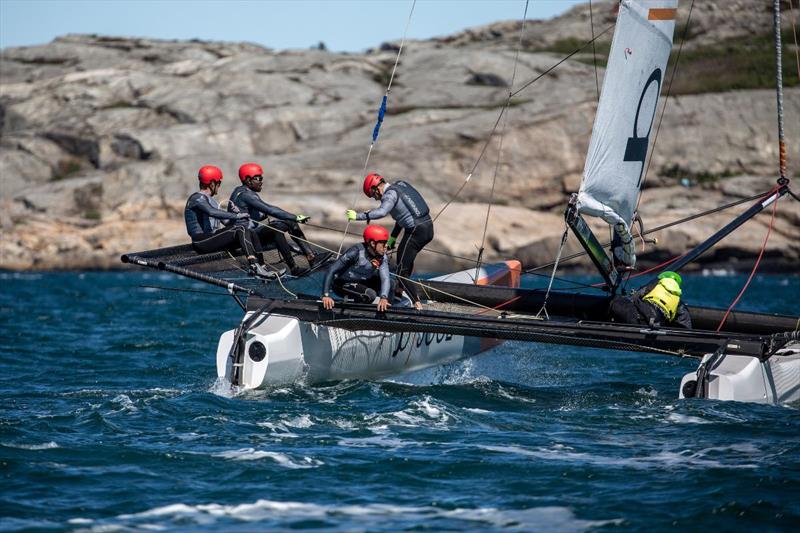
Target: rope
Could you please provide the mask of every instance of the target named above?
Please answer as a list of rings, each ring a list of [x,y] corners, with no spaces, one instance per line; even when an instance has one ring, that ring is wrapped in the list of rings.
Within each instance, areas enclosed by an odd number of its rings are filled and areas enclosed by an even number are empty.
[[[640,186],[640,191],[643,190],[655,151],[657,141],[671,93],[672,86],[678,70],[679,61],[684,43],[688,34],[694,4],[694,0],[692,0],[681,40],[676,57],[675,63],[670,78],[664,102],[659,119],[648,161]],[[634,212],[638,212],[639,207],[642,195],[640,192]]]
[[[473,306],[482,308],[487,311],[496,311],[491,307],[479,303],[431,286],[417,280],[414,280],[410,278],[393,273],[389,274],[397,279],[415,284],[419,286],[428,294],[428,290],[434,291],[469,304]]]
[[[772,213],[770,223],[757,259],[746,282],[737,296],[728,308],[715,332],[720,332],[728,317],[733,308],[736,306],[748,287],[754,275],[757,270],[764,253],[767,243],[771,233],[776,215],[778,199],[777,197],[773,203]]]
[[[418,253],[431,253],[468,262],[472,262],[473,258],[459,255],[427,247],[425,247]],[[556,276],[555,280],[574,285],[578,288],[593,288],[595,286]],[[342,229],[325,226],[309,223],[304,223],[307,226],[333,232],[342,233]],[[313,241],[304,241],[332,253],[336,253],[320,245]],[[550,278],[545,274],[539,274],[535,272],[524,272],[531,275]],[[397,252],[397,250],[391,250],[386,253],[391,255]],[[487,263],[482,261],[480,264],[481,266]],[[281,231],[276,229],[272,228],[276,231]]]
[[[387,107],[388,98],[405,42],[415,6],[417,0],[413,0],[406,24],[401,42],[384,96],[383,97],[378,112],[378,117],[372,135],[372,140],[362,169],[361,176],[363,178],[367,170],[373,149],[377,142],[381,126],[383,122]],[[340,255],[351,222],[348,218],[336,255]],[[356,200],[358,195],[357,190],[353,195],[350,203],[351,209],[355,209]]]
[[[304,242],[336,255],[337,259],[341,254],[341,253],[321,245],[319,243],[302,238],[289,233],[288,231],[278,229],[268,224],[263,222],[250,219],[253,222],[259,225],[266,227],[272,231],[286,235],[290,237]],[[313,226],[316,227],[322,227],[320,226]],[[340,229],[335,231],[341,231]]]
[[[776,92],[778,123],[779,157],[779,176],[784,179],[786,174],[786,152],[784,130],[783,95],[782,70],[782,51],[780,25],[780,0],[773,0],[773,19],[775,46],[776,76]]]
[[[795,53],[797,65],[797,69],[798,79],[800,79],[800,47],[798,47],[798,42],[796,24],[796,19],[795,14],[793,10],[793,2],[790,0],[789,4],[791,15],[791,19],[793,36],[795,47]]]
[[[598,102],[600,98],[599,80],[597,66],[596,49],[594,41],[593,9],[592,0],[589,0],[590,19],[590,23],[592,42],[592,48],[594,69],[596,85],[597,97]]]
[[[490,197],[487,207],[487,211],[484,224],[483,233],[476,263],[476,269],[475,278],[477,283],[479,271],[482,261],[485,243],[494,195],[496,184],[496,180],[502,158],[502,151],[505,131],[507,126],[508,114],[504,114],[503,124],[501,129],[496,160],[492,182]],[[520,52],[522,45],[529,1],[526,0],[524,12],[519,34],[518,44],[515,55],[511,78],[509,86],[509,93],[505,105],[506,109],[510,106],[514,84],[516,79],[517,68]]]
[[[706,216],[761,198],[764,198],[774,192],[774,188],[765,193],[761,193],[745,198],[705,211],[655,227],[646,231],[642,232],[642,235],[647,235]],[[523,274],[529,274],[541,269],[553,266],[554,262],[544,264],[522,271]],[[586,255],[588,252],[582,251],[570,255],[562,259],[562,263]],[[610,246],[611,242],[607,242],[602,245],[605,249]]]
[[[565,223],[565,227],[555,262],[554,263],[553,270],[543,302],[542,306],[536,316],[538,319],[543,311],[545,315],[549,320],[549,316],[546,310],[546,306],[558,266],[562,252],[568,236],[568,227]]]
[[[485,141],[482,149],[478,157],[464,181],[458,189],[440,210],[432,220],[435,222],[439,217],[452,203],[460,194],[469,182],[480,162],[483,158],[487,148],[502,118],[508,109],[508,106],[503,106],[492,128]],[[548,74],[567,60],[587,47],[613,28],[613,23],[604,30],[593,39],[575,50],[544,71],[539,75],[525,83],[517,90],[511,93],[509,98],[513,98]]]

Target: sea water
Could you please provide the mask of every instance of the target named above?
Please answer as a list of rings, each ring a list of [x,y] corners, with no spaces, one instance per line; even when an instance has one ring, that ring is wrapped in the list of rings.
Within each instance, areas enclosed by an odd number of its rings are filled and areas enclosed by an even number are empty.
[[[800,406],[778,406],[677,399],[680,377],[696,368],[696,360],[657,355],[509,342],[478,358],[388,381],[335,383],[312,387],[300,385],[234,395],[216,381],[214,357],[218,335],[238,324],[242,313],[229,297],[198,293],[176,293],[145,285],[208,290],[207,286],[155,273],[1,274],[0,309],[0,529],[74,530],[99,531],[158,529],[247,531],[304,528],[381,531],[420,530],[512,530],[577,531],[618,528],[626,530],[798,530],[800,514]],[[738,307],[749,310],[799,314],[800,276],[757,276]],[[737,296],[745,276],[687,276],[684,286],[687,302],[725,307]]]

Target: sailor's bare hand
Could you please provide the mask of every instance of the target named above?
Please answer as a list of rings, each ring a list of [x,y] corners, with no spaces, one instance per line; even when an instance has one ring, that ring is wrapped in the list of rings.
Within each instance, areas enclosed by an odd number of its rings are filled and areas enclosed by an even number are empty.
[[[334,300],[330,297],[323,297],[322,299],[323,307],[328,310],[330,310],[334,308]]]
[[[381,298],[377,304],[377,308],[379,312],[385,312],[390,306],[389,300],[385,298]]]
[[[423,308],[422,303],[419,301],[418,301],[414,303],[414,306],[416,310],[422,310]]]

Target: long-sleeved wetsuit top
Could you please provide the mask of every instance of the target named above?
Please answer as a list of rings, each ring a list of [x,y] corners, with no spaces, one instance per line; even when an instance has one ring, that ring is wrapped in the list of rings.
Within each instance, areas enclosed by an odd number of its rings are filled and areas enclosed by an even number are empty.
[[[364,213],[358,213],[355,219],[371,221],[382,218],[390,214],[396,223],[392,231],[392,236],[396,237],[402,229],[411,230],[421,221],[429,219],[429,209],[419,192],[406,182],[400,181],[394,184],[387,184],[381,199],[381,203],[379,207]]]
[[[664,322],[670,325],[674,325],[690,329],[692,329],[692,320],[687,306],[686,306],[681,297],[681,300],[678,306],[674,320],[670,324],[665,317]],[[637,298],[641,299],[646,295],[657,285],[659,280],[656,279],[637,290],[634,295]],[[663,315],[662,311],[658,306],[654,306],[659,312]]]
[[[184,214],[187,232],[191,237],[203,233],[210,233],[218,229],[222,220],[233,220],[237,219],[237,214],[221,210],[217,201],[208,195],[201,192],[195,192],[188,198],[185,209]]]
[[[390,282],[389,261],[385,254],[381,257],[372,257],[362,242],[351,247],[332,264],[327,273],[324,284],[323,295],[328,295],[334,278],[338,278],[345,282],[362,282],[370,279],[376,275],[380,276],[381,286],[379,297],[387,299],[390,289]]]
[[[251,222],[251,226],[255,226],[254,221],[261,221],[269,216],[277,219],[295,222],[297,216],[278,207],[268,204],[261,199],[259,194],[244,185],[240,185],[234,189],[230,197],[230,201],[242,212],[246,212],[250,214]]]

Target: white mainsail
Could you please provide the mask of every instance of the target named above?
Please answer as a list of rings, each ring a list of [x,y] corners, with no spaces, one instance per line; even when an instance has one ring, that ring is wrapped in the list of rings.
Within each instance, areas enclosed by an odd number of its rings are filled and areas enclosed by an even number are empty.
[[[622,242],[622,247],[614,250],[615,256],[629,267],[635,265],[635,250],[630,232],[630,227],[636,207],[658,102],[664,80],[667,63],[671,50],[678,0],[621,0],[616,26],[578,197],[578,211],[588,215],[600,217],[612,226]]]

